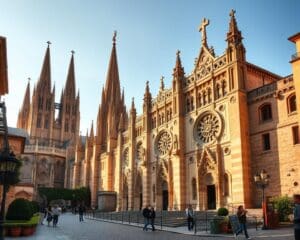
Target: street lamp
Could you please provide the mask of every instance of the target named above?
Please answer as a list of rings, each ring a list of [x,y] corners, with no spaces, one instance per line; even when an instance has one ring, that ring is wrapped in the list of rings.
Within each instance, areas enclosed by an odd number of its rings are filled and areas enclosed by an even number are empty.
[[[8,132],[6,116],[6,109],[5,102],[0,102],[0,131],[3,135],[3,148],[1,152],[0,153],[0,182],[3,186],[2,191],[2,197],[0,213],[0,240],[4,240],[3,232],[4,234],[4,224],[5,208],[6,194],[8,190],[10,182],[15,176],[18,164],[18,160],[15,157],[14,153],[9,151]]]
[[[257,186],[262,189],[262,201],[263,219],[263,224],[262,229],[267,229],[266,222],[266,214],[265,197],[265,189],[269,183],[269,180],[270,178],[266,171],[263,169],[260,174],[256,173],[254,177],[254,180]]]

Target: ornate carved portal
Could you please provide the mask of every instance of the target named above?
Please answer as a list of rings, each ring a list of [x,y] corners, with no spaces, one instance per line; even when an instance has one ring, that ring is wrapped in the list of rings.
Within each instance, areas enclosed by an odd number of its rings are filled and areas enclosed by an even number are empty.
[[[172,163],[170,159],[169,160],[163,159],[158,159],[157,164],[157,170],[156,185],[155,183],[156,188],[155,195],[156,193],[155,199],[156,209],[159,210],[172,210],[173,208],[173,178]]]
[[[198,170],[198,193],[199,209],[201,210],[212,209],[216,209],[220,204],[219,187],[220,189],[219,176],[219,171],[217,162],[216,157],[208,148],[204,148],[197,162]]]

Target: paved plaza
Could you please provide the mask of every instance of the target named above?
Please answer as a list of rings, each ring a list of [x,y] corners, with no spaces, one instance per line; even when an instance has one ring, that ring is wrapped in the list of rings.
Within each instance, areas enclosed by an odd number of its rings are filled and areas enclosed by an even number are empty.
[[[124,225],[115,223],[87,219],[83,222],[79,222],[78,215],[75,215],[68,213],[61,215],[57,228],[49,227],[46,225],[39,225],[36,233],[34,236],[28,237],[13,238],[7,237],[7,239],[12,240],[16,239],[21,240],[81,240],[117,240],[122,239],[126,240],[128,239],[132,240],[139,239],[152,240],[156,239],[177,240],[183,240],[190,239],[188,240],[201,239],[206,240],[223,239],[233,239],[232,234],[213,236],[204,232],[197,233],[196,236],[185,228],[165,228],[162,230],[143,232],[141,226]],[[278,230],[260,230],[250,229],[249,233],[252,239],[293,240],[293,228],[283,228]],[[239,239],[245,239],[244,236],[240,236]]]

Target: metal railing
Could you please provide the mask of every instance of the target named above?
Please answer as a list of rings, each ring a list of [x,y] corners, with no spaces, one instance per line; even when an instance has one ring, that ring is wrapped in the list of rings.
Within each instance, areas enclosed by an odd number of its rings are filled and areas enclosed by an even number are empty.
[[[144,218],[141,211],[135,211],[113,212],[101,212],[93,210],[86,212],[86,217],[90,219],[102,221],[113,222],[132,225],[137,226],[143,226],[144,222]],[[155,225],[157,229],[158,228],[167,230],[169,228],[178,228],[187,229],[187,219],[184,211],[156,211]],[[224,217],[217,216],[216,211],[195,211],[194,222],[194,235],[198,232],[206,232],[206,233],[211,231],[211,223],[214,221],[220,221],[224,220]],[[247,224],[249,228],[254,228],[258,229],[258,227],[261,223],[256,216],[247,216]]]

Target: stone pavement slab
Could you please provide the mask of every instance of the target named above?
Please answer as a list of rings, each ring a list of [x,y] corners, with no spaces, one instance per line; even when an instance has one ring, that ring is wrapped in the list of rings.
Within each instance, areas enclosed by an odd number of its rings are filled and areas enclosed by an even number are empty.
[[[162,232],[157,225],[157,231],[153,232],[149,230],[148,232],[142,231],[142,225],[126,225],[118,223],[107,222],[96,220],[91,220],[87,219],[83,222],[79,222],[78,215],[75,215],[68,213],[61,215],[57,228],[49,227],[45,225],[39,225],[35,235],[28,237],[22,237],[16,238],[6,237],[7,240],[103,240],[120,240],[124,239],[137,240],[153,240],[157,239],[170,240],[209,240],[234,239],[232,234],[220,235],[214,235],[204,232],[199,232],[195,236],[193,232],[189,232],[185,227],[173,228],[168,228],[164,227]],[[283,229],[271,230],[261,230],[249,229],[249,235],[254,239],[288,240],[293,240],[293,228],[281,228]],[[239,236],[239,239],[245,239],[244,236]]]

